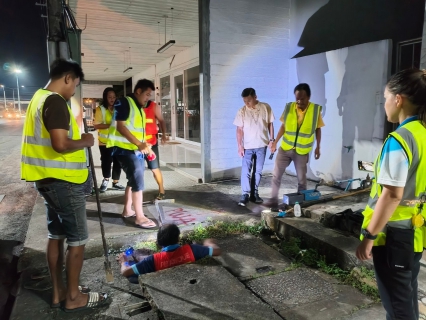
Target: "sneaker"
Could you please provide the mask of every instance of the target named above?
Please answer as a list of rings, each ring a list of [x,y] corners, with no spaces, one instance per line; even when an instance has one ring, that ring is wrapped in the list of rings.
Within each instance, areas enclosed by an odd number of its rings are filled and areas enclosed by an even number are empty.
[[[248,202],[249,202],[249,195],[247,194],[243,194],[241,197],[239,202],[238,203],[239,206],[241,206],[245,207]]]
[[[250,201],[256,203],[256,204],[260,204],[263,203],[263,199],[261,198],[260,197],[258,193],[257,192],[252,196],[250,197]]]
[[[127,188],[125,187],[117,182],[118,183],[114,183],[113,181],[112,187],[113,189],[125,191],[124,190]]]
[[[105,192],[107,190],[108,186],[109,180],[103,179],[102,183],[99,189],[101,193],[102,192]]]

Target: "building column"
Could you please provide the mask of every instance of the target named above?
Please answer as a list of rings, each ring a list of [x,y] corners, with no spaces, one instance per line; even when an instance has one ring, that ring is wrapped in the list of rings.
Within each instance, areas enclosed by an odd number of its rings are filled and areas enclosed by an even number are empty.
[[[424,23],[423,28],[422,43],[421,54],[420,65],[420,69],[426,69],[426,6],[425,8]]]
[[[205,183],[211,182],[212,178],[211,171],[211,110],[210,87],[210,5],[210,0],[199,0],[199,40],[200,90],[200,94],[201,142],[201,166],[202,182]]]

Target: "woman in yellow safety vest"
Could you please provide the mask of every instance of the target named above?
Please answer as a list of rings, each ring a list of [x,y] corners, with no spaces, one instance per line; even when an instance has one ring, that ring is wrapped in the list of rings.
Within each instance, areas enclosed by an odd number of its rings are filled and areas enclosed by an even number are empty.
[[[112,148],[106,148],[109,128],[113,119],[114,113],[114,104],[116,100],[116,93],[112,87],[107,87],[103,92],[103,99],[102,104],[96,108],[94,128],[98,130],[98,139],[101,158],[101,165],[103,177],[103,180],[100,187],[100,192],[105,192],[108,187],[109,181],[111,177],[111,165],[113,165],[112,172],[112,180],[113,178],[112,189],[125,191],[125,187],[119,184],[119,181],[122,167],[119,162],[112,154]]]
[[[373,259],[379,291],[383,305],[387,313],[387,319],[396,319],[413,320],[419,318],[419,310],[417,292],[418,288],[417,279],[426,238],[424,238],[426,210],[423,206],[426,189],[426,71],[415,69],[407,69],[399,72],[392,77],[386,86],[384,94],[385,100],[384,108],[389,122],[400,124],[398,128],[388,136],[374,165],[375,176],[368,204],[363,212],[364,218],[361,233],[361,243],[357,249],[356,255],[361,260]]]

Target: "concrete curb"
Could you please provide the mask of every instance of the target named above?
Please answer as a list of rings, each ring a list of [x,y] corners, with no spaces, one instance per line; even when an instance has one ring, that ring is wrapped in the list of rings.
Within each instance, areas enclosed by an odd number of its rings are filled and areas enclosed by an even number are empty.
[[[346,236],[332,229],[327,228],[320,224],[310,219],[302,218],[278,218],[275,213],[262,213],[262,219],[267,227],[276,233],[279,237],[287,240],[295,237],[299,238],[310,248],[317,250],[319,254],[325,256],[328,263],[336,263],[341,269],[348,270],[362,266],[372,269],[373,265],[371,261],[363,262],[359,261],[355,255],[356,248],[359,244],[359,240],[352,236]]]

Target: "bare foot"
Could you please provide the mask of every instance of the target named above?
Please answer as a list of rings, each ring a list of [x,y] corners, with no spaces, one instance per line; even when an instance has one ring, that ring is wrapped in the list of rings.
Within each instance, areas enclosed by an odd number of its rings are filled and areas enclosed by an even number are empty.
[[[124,209],[122,213],[122,217],[125,218],[127,218],[135,216],[136,213],[134,212],[136,211],[130,210],[131,211]]]
[[[72,299],[68,296],[67,295],[65,306],[66,309],[74,309],[85,306],[87,303],[90,295],[79,292],[75,299]]]

